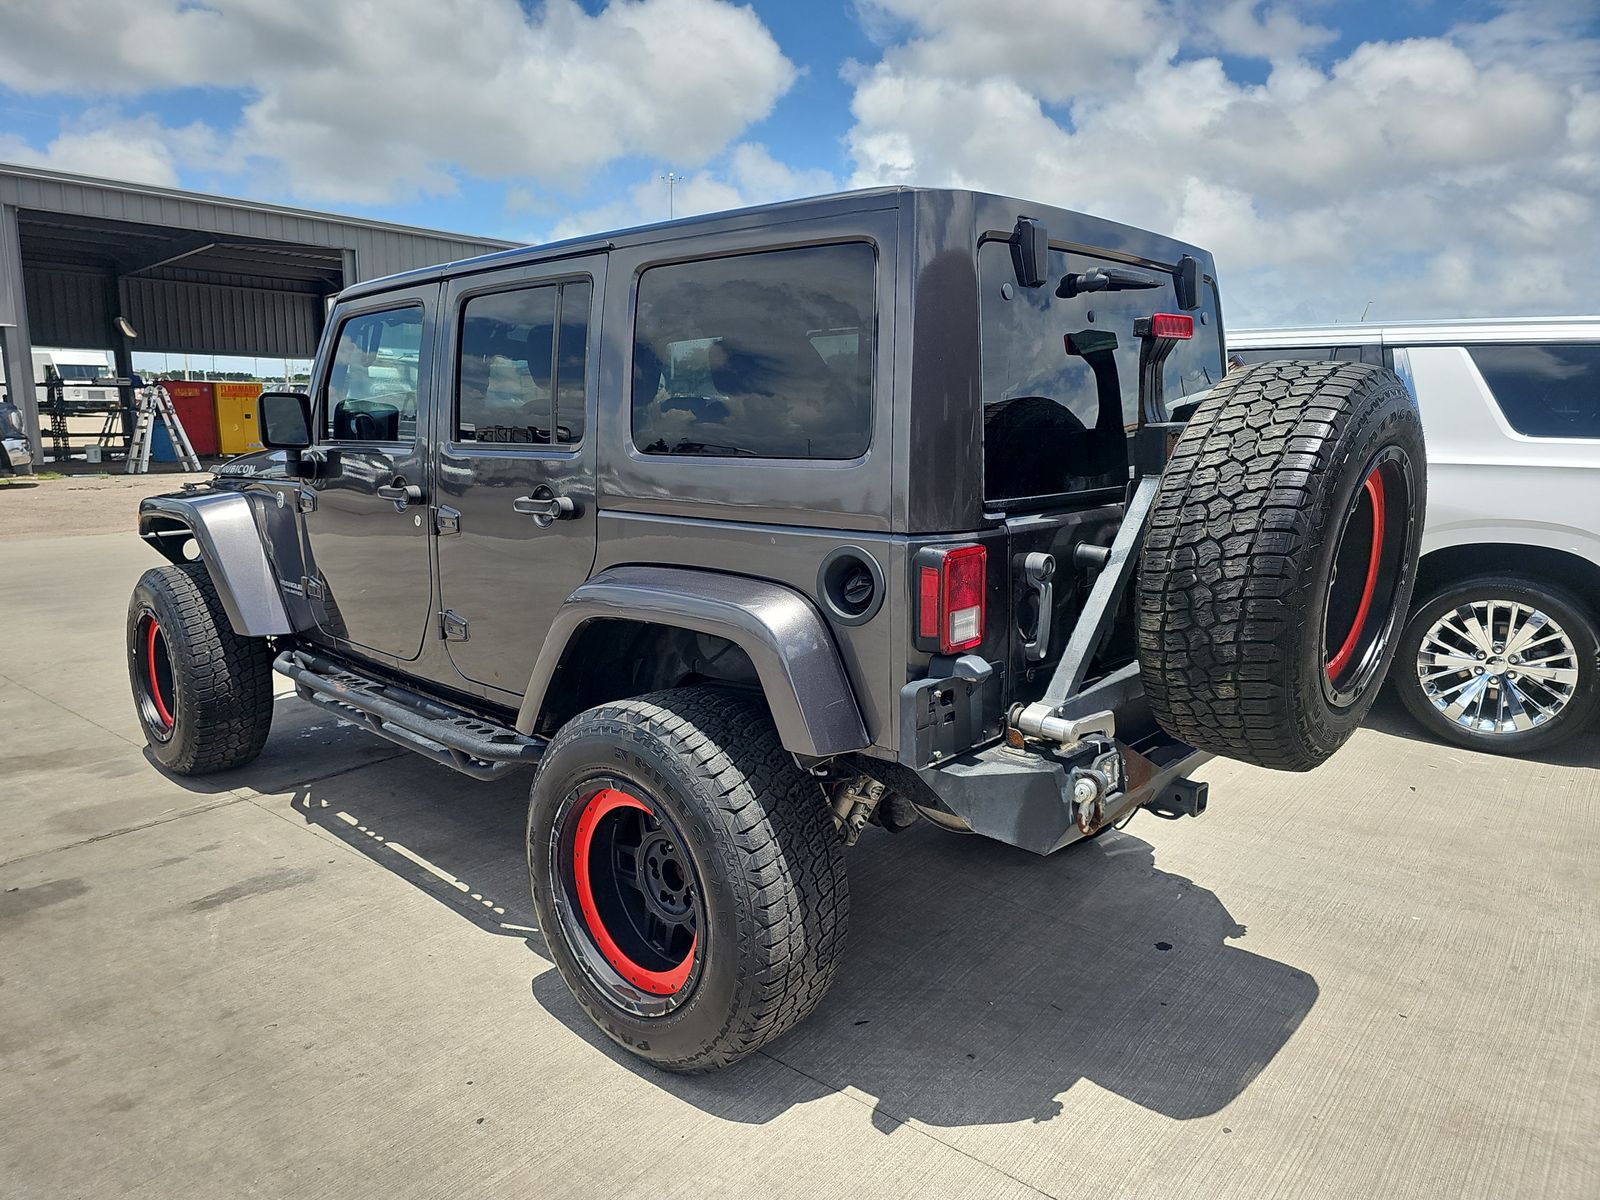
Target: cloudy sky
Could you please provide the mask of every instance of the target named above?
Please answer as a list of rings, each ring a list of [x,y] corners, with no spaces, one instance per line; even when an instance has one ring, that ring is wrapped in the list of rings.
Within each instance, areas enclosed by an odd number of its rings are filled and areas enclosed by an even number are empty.
[[[1370,318],[1595,311],[1600,242],[1600,6],[1593,0],[820,0],[340,0],[0,0],[0,160],[193,188],[534,242],[666,217],[670,170],[679,214],[886,182],[968,186],[1011,193],[1178,234],[1215,252],[1231,325],[1356,319],[1371,300]]]

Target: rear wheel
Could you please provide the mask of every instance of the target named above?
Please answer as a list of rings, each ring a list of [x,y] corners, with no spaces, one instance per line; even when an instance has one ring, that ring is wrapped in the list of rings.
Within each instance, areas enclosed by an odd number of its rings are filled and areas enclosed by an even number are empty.
[[[762,705],[734,692],[693,688],[622,701],[582,713],[560,730],[540,766],[529,805],[528,854],[536,911],[556,965],[582,1007],[608,1037],[658,1066],[677,1071],[715,1070],[752,1053],[808,1015],[829,987],[842,951],[849,909],[842,848],[821,789],[785,753]]]
[[[1600,634],[1593,619],[1575,599],[1548,585],[1519,577],[1474,578],[1448,588],[1418,608],[1401,636],[1394,679],[1402,701],[1422,726],[1438,737],[1463,746],[1492,753],[1521,754],[1549,747],[1582,730],[1600,709]]]
[[[167,769],[179,775],[198,775],[242,766],[259,755],[270,729],[272,710],[271,653],[265,639],[242,637],[234,632],[203,562],[148,569],[135,587],[126,619],[130,682],[137,714],[152,755]]]

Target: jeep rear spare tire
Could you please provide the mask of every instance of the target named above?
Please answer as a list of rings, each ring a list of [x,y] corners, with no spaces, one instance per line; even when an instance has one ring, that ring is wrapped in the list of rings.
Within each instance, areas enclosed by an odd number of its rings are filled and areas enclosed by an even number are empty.
[[[1168,733],[1202,750],[1272,768],[1308,771],[1334,754],[1366,716],[1392,660],[1413,587],[1425,502],[1425,459],[1421,422],[1414,401],[1397,376],[1379,367],[1343,362],[1266,362],[1233,373],[1211,392],[1180,437],[1157,491],[1141,561],[1137,593],[1139,659],[1153,716]]]
[[[620,701],[581,713],[561,729],[541,762],[531,793],[527,853],[538,921],[558,970],[587,1014],[613,1041],[662,1068],[692,1072],[723,1067],[757,1050],[808,1014],[828,989],[840,958],[849,914],[842,845],[822,791],[783,748],[760,698],[698,686]]]

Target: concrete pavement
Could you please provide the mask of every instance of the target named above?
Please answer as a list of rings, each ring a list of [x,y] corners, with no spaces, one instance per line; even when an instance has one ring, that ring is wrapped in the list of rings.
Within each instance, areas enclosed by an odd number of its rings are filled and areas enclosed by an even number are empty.
[[[1592,741],[1540,762],[1497,760],[1422,742],[1392,705],[1323,771],[1294,777],[1214,762],[1208,816],[1169,824],[1143,814],[1125,831],[1046,860],[921,826],[895,837],[873,830],[852,853],[853,939],[839,983],[815,1016],[765,1054],[720,1075],[683,1080],[642,1066],[593,1033],[548,960],[528,900],[520,847],[527,778],[478,785],[280,698],[268,752],[248,769],[198,782],[165,778],[145,759],[125,680],[122,621],[132,581],[157,558],[128,533],[0,541],[0,730],[0,1192],[8,1196],[1096,1196],[1592,1196],[1600,1194],[1598,991],[1600,975],[1600,748]]]

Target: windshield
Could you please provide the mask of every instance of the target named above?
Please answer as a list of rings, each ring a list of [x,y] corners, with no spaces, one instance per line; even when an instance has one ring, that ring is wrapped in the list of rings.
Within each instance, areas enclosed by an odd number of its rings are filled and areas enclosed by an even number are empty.
[[[1158,282],[1156,287],[1056,297],[1056,285],[1067,273],[1081,273],[1112,264],[1083,255],[1052,249],[1047,284],[1031,289],[1017,285],[1009,241],[984,241],[979,250],[987,499],[1008,501],[1124,485],[1128,478],[1127,432],[1138,425],[1140,340],[1133,334],[1135,320],[1159,312],[1179,312],[1172,275],[1152,268],[1136,268],[1137,274]],[[1216,293],[1211,283],[1203,283],[1200,307],[1194,310],[1194,338],[1178,342],[1165,363],[1165,398],[1169,409],[1220,381],[1224,373]]]
[[[56,370],[62,379],[67,382],[90,382],[103,376],[109,376],[111,369],[103,364],[68,364],[54,364]]]

